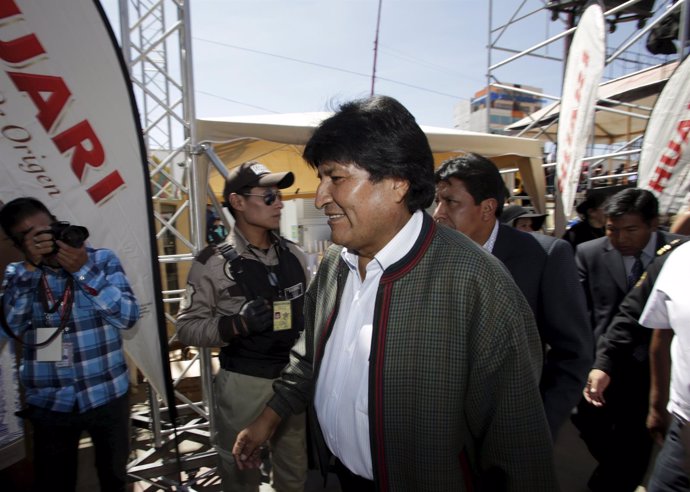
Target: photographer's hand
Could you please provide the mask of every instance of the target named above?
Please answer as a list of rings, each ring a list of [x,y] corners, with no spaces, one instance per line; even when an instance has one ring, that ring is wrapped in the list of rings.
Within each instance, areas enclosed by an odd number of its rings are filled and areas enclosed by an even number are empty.
[[[58,245],[58,250],[56,254],[56,259],[59,265],[65,270],[70,273],[74,273],[81,269],[88,261],[88,256],[84,245],[78,248],[73,247],[59,240],[54,241]]]
[[[54,246],[53,236],[50,234],[49,229],[44,229],[34,230],[32,229],[24,235],[23,250],[26,260],[26,267],[29,271],[33,271],[44,261],[44,255],[50,254]]]

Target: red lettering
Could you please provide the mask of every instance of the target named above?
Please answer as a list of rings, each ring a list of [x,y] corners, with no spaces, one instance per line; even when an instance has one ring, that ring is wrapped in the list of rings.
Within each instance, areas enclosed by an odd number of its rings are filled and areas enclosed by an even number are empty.
[[[25,74],[14,72],[8,72],[8,74],[13,81],[18,90],[26,92],[34,103],[38,110],[37,117],[46,131],[50,131],[54,123],[60,114],[71,94],[63,79],[55,76],[43,75]]]
[[[658,192],[663,192],[667,184],[668,179],[670,178],[672,173],[666,169],[659,166],[654,170],[654,175],[649,182],[649,187]]]
[[[662,193],[668,183],[668,181],[672,175],[673,171],[679,160],[682,153],[682,148],[687,142],[690,131],[690,120],[681,120],[677,126],[677,135],[668,143],[665,151],[659,160],[659,163],[654,170],[652,177],[647,185],[654,190]]]
[[[83,121],[54,137],[53,141],[62,154],[73,148],[75,149],[71,160],[71,166],[73,171],[80,181],[82,181],[86,166],[99,167],[104,163],[105,157],[104,150],[98,138],[87,119]],[[89,144],[88,149],[85,144]]]
[[[690,132],[690,120],[683,120],[678,123],[677,129],[681,142],[686,143],[688,139],[688,135]],[[687,108],[690,109],[690,106]]]
[[[26,93],[38,110],[36,117],[46,131],[50,132],[58,120],[72,94],[63,79],[57,76],[7,72],[18,90]],[[102,145],[88,120],[83,120],[57,135],[52,140],[62,155],[72,150],[71,163],[72,170],[80,182],[84,181],[87,166],[97,168],[105,163],[105,153]],[[0,59],[10,64],[22,64],[46,53],[36,34],[29,34],[9,41],[0,40]],[[113,171],[95,184],[88,188],[87,192],[93,201],[98,204],[107,199],[126,184],[118,171]],[[23,14],[13,0],[0,0],[0,19],[6,19]],[[38,181],[43,185],[51,183],[50,177],[41,174]],[[57,189],[50,195],[59,194]],[[52,185],[43,188],[56,188]],[[6,126],[2,131],[9,130]]]
[[[35,35],[31,34],[11,41],[0,41],[0,58],[10,63],[14,64],[26,61],[46,52]]]
[[[15,15],[19,15],[21,12],[13,0],[0,0],[0,18],[4,19]]]
[[[590,58],[589,52],[587,51],[583,51],[582,54],[582,61],[585,66],[587,66],[589,62]]]
[[[118,171],[114,171],[91,187],[87,191],[94,203],[98,204],[106,199],[110,196],[117,190],[125,185],[125,183]]]
[[[585,80],[584,72],[580,72],[578,75],[577,83],[578,81],[577,88],[575,94],[575,99],[577,103],[581,100],[582,92],[582,88],[584,84]]]

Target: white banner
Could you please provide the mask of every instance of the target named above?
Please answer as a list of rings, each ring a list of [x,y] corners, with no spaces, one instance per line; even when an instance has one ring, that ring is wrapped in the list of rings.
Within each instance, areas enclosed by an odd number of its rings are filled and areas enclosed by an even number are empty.
[[[18,377],[12,341],[0,342],[0,470],[18,461],[24,457],[24,447],[22,441],[24,434],[23,422],[15,414],[21,407],[18,385]]]
[[[645,132],[638,170],[638,186],[654,193],[659,201],[659,210],[661,214],[675,213],[682,207],[690,204],[690,155],[688,144],[690,129],[690,58],[686,58],[684,62],[678,66],[657,99]]]
[[[0,200],[6,202],[20,196],[33,196],[42,201],[59,219],[85,226],[90,230],[90,245],[113,249],[120,258],[141,306],[141,319],[135,327],[124,335],[127,352],[158,393],[167,399],[169,384],[169,368],[157,257],[145,151],[136,108],[120,51],[100,5],[93,0],[32,1],[28,0],[0,0]]]
[[[601,78],[605,61],[605,25],[602,7],[594,2],[584,12],[579,22],[570,47],[562,91],[557,140],[557,164],[556,173],[558,190],[566,218],[571,213],[582,168],[582,162],[587,144],[592,134],[597,98],[597,91]]]

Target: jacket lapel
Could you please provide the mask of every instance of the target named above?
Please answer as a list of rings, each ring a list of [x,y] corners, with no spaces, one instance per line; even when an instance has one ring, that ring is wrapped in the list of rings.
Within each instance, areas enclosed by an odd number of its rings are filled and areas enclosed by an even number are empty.
[[[611,276],[622,291],[626,293],[628,289],[627,280],[627,276],[622,257],[619,251],[612,246],[608,240],[607,240],[604,247],[605,251],[603,257],[604,263]]]

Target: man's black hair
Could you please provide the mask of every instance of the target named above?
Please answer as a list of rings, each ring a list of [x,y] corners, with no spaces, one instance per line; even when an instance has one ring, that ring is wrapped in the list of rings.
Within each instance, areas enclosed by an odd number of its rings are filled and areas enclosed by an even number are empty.
[[[11,234],[11,230],[18,224],[27,218],[40,213],[45,213],[53,220],[57,220],[42,202],[37,199],[30,197],[20,197],[9,202],[0,208],[0,226],[4,232],[16,245],[22,247],[18,242],[20,240]]]
[[[304,149],[303,156],[306,162],[316,170],[323,163],[331,161],[343,164],[353,164],[367,171],[372,182],[378,182],[386,178],[399,178],[407,180],[410,185],[406,198],[406,206],[411,213],[430,206],[434,198],[433,156],[426,136],[408,110],[396,100],[387,96],[375,96],[370,98],[357,100],[343,104],[335,114],[322,122],[316,129]]]
[[[506,197],[506,186],[496,165],[488,159],[478,154],[470,153],[461,156],[452,158],[443,162],[435,174],[436,183],[443,181],[448,183],[452,177],[462,181],[468,193],[473,197],[475,205],[479,205],[485,199],[494,198],[497,202],[495,213],[497,218],[501,215]]]
[[[659,216],[658,207],[658,201],[654,194],[647,190],[636,188],[627,188],[615,194],[608,198],[604,205],[604,214],[608,217],[616,218],[626,214],[638,214],[648,225]]]

